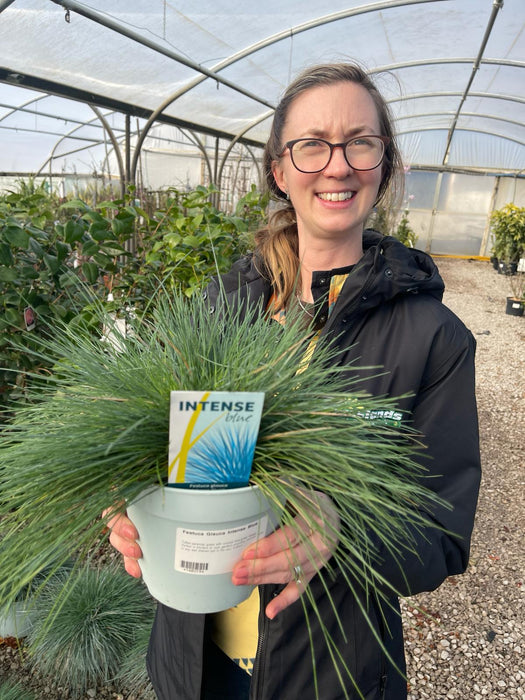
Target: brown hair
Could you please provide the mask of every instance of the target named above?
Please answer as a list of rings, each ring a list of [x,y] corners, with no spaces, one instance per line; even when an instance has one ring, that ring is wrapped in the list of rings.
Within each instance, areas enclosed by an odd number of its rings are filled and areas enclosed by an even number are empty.
[[[390,141],[386,148],[383,163],[383,172],[376,203],[386,198],[387,193],[395,200],[399,197],[402,190],[402,164],[392,125],[392,118],[387,104],[375,85],[365,71],[356,64],[345,63],[316,65],[304,71],[289,85],[275,111],[269,137],[264,150],[263,163],[267,186],[271,194],[280,204],[270,217],[268,226],[257,233],[256,238],[258,252],[264,262],[277,296],[276,309],[282,308],[296,287],[300,276],[300,267],[295,209],[277,185],[272,172],[272,163],[280,158],[282,151],[282,133],[290,106],[296,97],[314,87],[329,85],[339,82],[352,82],[363,86],[373,99],[378,115],[381,135],[389,137]]]

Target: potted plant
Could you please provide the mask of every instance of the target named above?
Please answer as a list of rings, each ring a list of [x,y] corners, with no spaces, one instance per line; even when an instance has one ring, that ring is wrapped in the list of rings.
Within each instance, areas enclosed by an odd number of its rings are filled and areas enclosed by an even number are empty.
[[[339,546],[319,575],[329,577],[334,567],[339,567],[351,587],[355,576],[382,598],[392,594],[388,583],[376,574],[369,536],[370,529],[387,548],[402,553],[411,548],[410,529],[429,525],[422,513],[430,511],[439,500],[424,484],[424,473],[413,457],[423,448],[410,432],[377,417],[396,405],[396,399],[374,398],[359,390],[359,382],[350,393],[344,370],[331,368],[334,350],[328,343],[320,344],[308,365],[301,365],[311,329],[304,329],[304,319],[290,316],[285,327],[268,321],[258,308],[239,308],[220,314],[210,313],[205,301],[196,295],[189,300],[182,295],[159,298],[149,315],[133,320],[133,333],[120,336],[118,343],[105,343],[80,326],[62,325],[53,338],[44,341],[43,354],[55,359],[54,373],[43,382],[36,376],[30,384],[30,403],[23,403],[3,429],[0,456],[0,600],[9,601],[45,567],[56,569],[74,553],[86,554],[103,535],[102,511],[123,509],[148,489],[164,487],[168,460],[169,403],[171,390],[264,391],[265,399],[250,480],[314,556],[304,524]],[[316,508],[316,492],[329,492],[342,517],[339,529]],[[93,303],[101,329],[112,323],[102,305]],[[304,595],[312,598],[307,586]]]
[[[510,315],[519,316],[523,316],[525,308],[525,273],[520,271],[509,278],[509,283],[511,295],[507,297],[506,304],[506,313]]]
[[[33,627],[34,617],[34,612],[33,603],[35,594],[45,582],[47,578],[48,573],[45,569],[36,575],[34,579],[20,589],[15,598],[0,606],[0,638],[11,637],[18,639],[26,637]],[[67,572],[71,567],[70,562],[66,562],[60,569]]]
[[[32,669],[42,677],[47,677],[55,685],[61,686],[67,697],[86,697],[86,691],[100,684],[110,682],[120,670],[121,664],[135,644],[138,636],[151,629],[154,613],[154,604],[143,583],[128,576],[117,561],[103,562],[99,560],[96,567],[89,563],[84,563],[73,570],[63,569],[47,579],[33,611],[33,624],[28,636],[25,647]],[[62,601],[60,615],[51,626],[46,621],[66,585],[69,591]]]
[[[518,262],[525,252],[525,207],[519,207],[509,202],[503,208],[493,211],[490,218],[494,242],[492,252],[492,256],[498,259],[498,271],[503,274],[515,274]]]

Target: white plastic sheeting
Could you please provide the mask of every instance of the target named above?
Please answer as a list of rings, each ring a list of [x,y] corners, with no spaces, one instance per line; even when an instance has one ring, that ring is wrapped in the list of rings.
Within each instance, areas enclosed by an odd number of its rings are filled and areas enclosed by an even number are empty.
[[[106,168],[112,145],[100,119],[86,102],[96,105],[119,143],[124,143],[124,111],[133,115],[129,129],[136,139],[148,116],[172,96],[160,118],[186,128],[230,138],[241,136],[252,144],[265,142],[272,108],[290,79],[308,64],[337,60],[356,60],[373,73],[394,114],[406,162],[417,166],[473,169],[483,172],[514,172],[523,170],[525,161],[524,90],[525,49],[524,44],[525,2],[517,0],[437,0],[331,0],[328,6],[309,0],[198,0],[89,0],[0,0],[0,172],[74,171],[87,173]]]

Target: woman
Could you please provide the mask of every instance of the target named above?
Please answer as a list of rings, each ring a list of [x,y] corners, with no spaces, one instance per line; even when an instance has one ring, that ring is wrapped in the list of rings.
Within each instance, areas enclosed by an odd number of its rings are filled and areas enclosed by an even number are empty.
[[[460,321],[441,302],[443,283],[430,257],[363,227],[373,207],[400,179],[402,171],[386,103],[364,72],[352,64],[319,65],[305,72],[290,85],[276,111],[264,158],[269,188],[283,204],[271,217],[269,227],[258,234],[256,253],[237,262],[230,272],[207,288],[211,314],[225,305],[263,301],[269,315],[284,324],[287,310],[299,307],[312,322],[318,338],[334,338],[340,351],[338,360],[362,375],[364,389],[377,396],[401,396],[397,420],[410,420],[429,449],[422,459],[433,477],[428,483],[453,509],[435,509],[431,518],[443,528],[413,533],[415,554],[405,554],[401,562],[377,543],[381,556],[377,569],[401,596],[434,589],[449,575],[461,573],[466,567],[480,475],[477,423],[474,389],[474,339]],[[197,700],[207,698],[274,700],[315,699],[311,642],[320,699],[357,698],[399,700],[406,697],[402,629],[396,598],[390,607],[350,591],[341,576],[330,580],[329,596],[306,552],[296,549],[294,560],[302,563],[292,571],[286,544],[278,531],[248,548],[233,570],[233,584],[257,584],[256,594],[238,608],[215,616],[188,615],[159,605],[150,643],[147,668],[160,700]],[[138,534],[127,518],[112,523],[111,543],[124,555],[127,572],[140,577]],[[307,584],[315,596],[326,628],[337,643],[349,674],[331,660],[319,622],[308,631],[300,596]],[[317,541],[320,567],[330,555],[329,546]],[[326,514],[335,518],[328,493],[324,498]],[[344,634],[338,625],[331,600],[344,624]],[[356,360],[370,369],[356,370]],[[360,605],[367,609],[368,621],[363,616]]]

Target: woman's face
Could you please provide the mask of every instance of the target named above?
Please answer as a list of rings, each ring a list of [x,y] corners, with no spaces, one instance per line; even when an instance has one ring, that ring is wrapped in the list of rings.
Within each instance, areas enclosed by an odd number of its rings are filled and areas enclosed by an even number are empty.
[[[333,150],[331,161],[321,172],[309,174],[298,171],[293,165],[288,148],[278,161],[274,161],[272,171],[277,184],[281,190],[288,193],[296,213],[299,239],[302,244],[323,240],[348,242],[348,237],[361,237],[365,222],[376,200],[382,176],[382,165],[370,171],[355,171],[347,164],[341,147]],[[330,85],[314,87],[300,94],[290,105],[283,130],[282,143],[304,137],[319,137],[338,144],[359,135],[381,135],[378,114],[372,98],[365,88],[353,82],[341,82]]]

